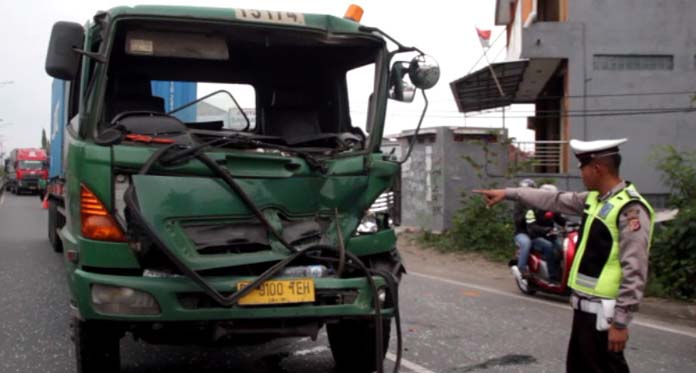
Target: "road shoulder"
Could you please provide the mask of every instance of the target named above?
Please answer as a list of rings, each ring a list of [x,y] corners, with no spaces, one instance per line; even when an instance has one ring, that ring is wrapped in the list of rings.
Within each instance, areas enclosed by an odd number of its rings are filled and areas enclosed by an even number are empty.
[[[492,262],[477,254],[471,253],[446,253],[430,248],[423,247],[417,241],[417,235],[410,233],[399,233],[398,246],[405,263],[407,271],[424,274],[458,282],[469,283],[507,293],[521,296],[514,283],[509,269],[505,263]],[[638,318],[644,321],[654,321],[660,324],[667,324],[677,328],[681,326],[696,329],[696,304],[681,302],[658,298],[646,297],[641,304]],[[562,305],[568,302],[566,298],[549,295],[538,294],[532,297],[555,302]]]

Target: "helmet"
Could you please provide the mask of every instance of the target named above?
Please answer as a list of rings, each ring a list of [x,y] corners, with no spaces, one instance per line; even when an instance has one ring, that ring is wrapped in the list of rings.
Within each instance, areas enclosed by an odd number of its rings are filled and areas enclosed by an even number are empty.
[[[522,180],[521,180],[518,185],[522,188],[536,188],[536,183],[533,179],[527,178]]]
[[[547,191],[556,192],[558,191],[557,187],[555,185],[551,184],[542,184],[539,189]]]

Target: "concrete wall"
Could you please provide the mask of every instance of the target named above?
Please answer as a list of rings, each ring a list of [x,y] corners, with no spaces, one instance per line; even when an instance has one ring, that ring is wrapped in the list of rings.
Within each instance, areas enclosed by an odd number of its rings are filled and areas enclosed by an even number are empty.
[[[675,109],[693,107],[691,97],[696,88],[696,0],[594,0],[590,1],[569,1],[569,21],[565,23],[535,23],[523,31],[522,56],[528,58],[568,58],[568,87],[570,119],[569,132],[572,138],[589,140],[627,137],[630,141],[622,147],[623,158],[622,173],[625,178],[636,183],[643,194],[654,195],[668,193],[649,155],[657,146],[670,144],[682,149],[694,149],[693,141],[696,137],[696,112],[665,113],[648,115],[592,116],[576,116],[587,111],[642,109]],[[673,55],[673,70],[607,71],[593,69],[593,56],[597,54],[634,55]],[[669,92],[693,92],[689,93],[655,95]],[[660,205],[659,196],[653,200]],[[616,96],[624,92],[631,95]]]
[[[485,151],[480,141],[455,141],[454,129],[448,127],[428,128],[432,133],[419,136],[425,140],[435,135],[434,142],[425,141],[416,144],[409,160],[402,167],[402,225],[421,227],[425,229],[440,232],[450,228],[455,214],[461,208],[462,192],[469,193],[472,189],[495,184],[502,186],[516,183],[501,177],[507,168],[507,145],[499,144],[490,144]],[[408,148],[410,137],[401,138],[402,150],[404,153]],[[488,166],[478,170],[464,158],[471,159],[475,164]]]
[[[444,195],[441,177],[445,162],[442,151],[442,147],[437,142],[442,136],[441,129],[437,129],[434,142],[429,142],[430,136],[419,136],[422,141],[415,143],[409,159],[402,166],[401,176],[402,180],[401,191],[401,211],[402,225],[420,227],[427,230],[438,231],[445,229],[445,220],[443,214],[443,205]],[[402,146],[402,153],[406,154],[411,136],[399,139]]]

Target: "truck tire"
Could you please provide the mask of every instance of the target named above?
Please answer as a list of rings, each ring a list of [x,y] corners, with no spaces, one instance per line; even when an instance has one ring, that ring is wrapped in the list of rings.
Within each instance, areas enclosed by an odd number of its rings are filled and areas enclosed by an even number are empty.
[[[72,325],[73,329],[73,339],[75,348],[76,364],[78,373],[116,373],[120,371],[120,348],[119,343],[121,336],[117,331],[101,323],[73,319]]]
[[[57,234],[57,230],[63,225],[59,223],[62,221],[62,217],[58,211],[57,202],[52,199],[48,199],[48,237],[52,247],[55,252],[59,253],[63,251],[63,247],[62,242],[59,235]]]
[[[376,351],[375,326],[373,319],[367,319],[365,320],[343,320],[337,323],[327,325],[327,332],[330,346],[336,366],[337,372],[354,373],[369,373],[374,372],[377,368],[375,358]],[[382,342],[383,346],[383,352],[385,355],[389,345],[389,341],[391,326],[391,318],[385,318],[383,324]]]

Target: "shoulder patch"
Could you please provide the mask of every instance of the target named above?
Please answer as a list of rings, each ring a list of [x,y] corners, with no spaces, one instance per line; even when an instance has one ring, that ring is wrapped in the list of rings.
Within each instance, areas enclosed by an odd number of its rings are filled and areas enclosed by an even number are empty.
[[[638,199],[640,198],[640,194],[638,192],[631,188],[628,188],[624,190],[626,191],[626,192],[631,198]]]
[[[613,208],[614,207],[612,203],[607,202],[601,209],[598,214],[602,219],[606,218]]]
[[[629,220],[634,219],[638,219],[640,215],[640,208],[636,207],[629,207],[623,211],[623,215]]]

